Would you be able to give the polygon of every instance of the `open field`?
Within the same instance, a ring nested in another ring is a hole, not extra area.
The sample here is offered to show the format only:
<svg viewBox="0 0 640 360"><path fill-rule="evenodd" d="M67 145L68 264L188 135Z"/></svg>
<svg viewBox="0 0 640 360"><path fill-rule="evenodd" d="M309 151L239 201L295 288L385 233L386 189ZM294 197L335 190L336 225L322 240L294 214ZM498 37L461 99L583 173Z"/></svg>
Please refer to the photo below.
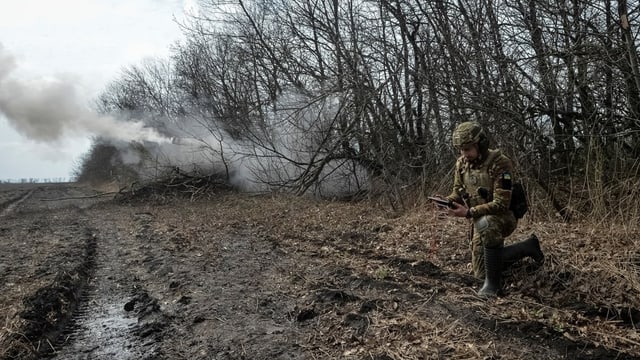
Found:
<svg viewBox="0 0 640 360"><path fill-rule="evenodd" d="M527 259L510 271L503 297L486 301L474 295L481 282L470 275L466 220L446 218L429 205L402 214L392 213L371 202L333 202L285 196L252 196L224 190L194 200L150 193L113 199L76 184L0 186L0 315L0 358L119 359L508 359L629 359L640 357L640 249L640 232L637 227L532 222L526 216L508 242L537 233L547 258L543 267L537 268Z"/></svg>

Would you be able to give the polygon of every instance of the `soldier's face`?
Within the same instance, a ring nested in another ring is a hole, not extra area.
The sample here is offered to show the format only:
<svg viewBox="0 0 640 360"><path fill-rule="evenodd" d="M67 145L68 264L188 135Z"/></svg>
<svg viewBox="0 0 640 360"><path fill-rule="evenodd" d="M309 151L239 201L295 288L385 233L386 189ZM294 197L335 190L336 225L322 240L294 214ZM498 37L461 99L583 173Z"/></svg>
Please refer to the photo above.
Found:
<svg viewBox="0 0 640 360"><path fill-rule="evenodd" d="M478 158L478 149L476 144L469 144L471 145L466 145L461 147L459 150L461 155L469 162L471 162Z"/></svg>

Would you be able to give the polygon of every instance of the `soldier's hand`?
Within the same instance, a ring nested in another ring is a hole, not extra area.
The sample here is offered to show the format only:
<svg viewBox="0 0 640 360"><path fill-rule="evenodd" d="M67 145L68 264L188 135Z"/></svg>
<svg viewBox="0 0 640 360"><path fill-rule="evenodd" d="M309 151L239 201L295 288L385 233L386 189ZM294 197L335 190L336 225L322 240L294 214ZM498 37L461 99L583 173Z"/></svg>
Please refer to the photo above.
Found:
<svg viewBox="0 0 640 360"><path fill-rule="evenodd" d="M453 205L454 207L448 210L448 214L451 216L462 217L466 217L468 209L465 205L459 204L454 202Z"/></svg>

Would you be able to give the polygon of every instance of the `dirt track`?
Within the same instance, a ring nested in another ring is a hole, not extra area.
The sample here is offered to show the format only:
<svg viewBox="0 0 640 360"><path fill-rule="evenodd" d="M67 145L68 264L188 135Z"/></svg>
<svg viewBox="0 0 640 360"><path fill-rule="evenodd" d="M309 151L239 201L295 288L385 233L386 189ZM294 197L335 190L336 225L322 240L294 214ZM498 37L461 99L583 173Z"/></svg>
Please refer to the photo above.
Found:
<svg viewBox="0 0 640 360"><path fill-rule="evenodd" d="M515 269L508 282L506 296L485 302L474 295L480 282L467 274L468 252L464 243L464 223L441 217L433 208L398 217L368 204L352 204L283 197L249 196L225 191L200 201L151 197L114 201L107 197L90 197L96 192L74 184L7 186L0 187L0 309L4 322L0 334L0 358L119 359L161 358L172 359L466 359L478 358L511 359L628 359L640 357L640 340L635 327L640 324L637 307L605 308L593 304L580 290L579 275L566 266L559 253L548 251L544 269L532 269L527 262ZM519 236L536 229L523 225Z"/></svg>

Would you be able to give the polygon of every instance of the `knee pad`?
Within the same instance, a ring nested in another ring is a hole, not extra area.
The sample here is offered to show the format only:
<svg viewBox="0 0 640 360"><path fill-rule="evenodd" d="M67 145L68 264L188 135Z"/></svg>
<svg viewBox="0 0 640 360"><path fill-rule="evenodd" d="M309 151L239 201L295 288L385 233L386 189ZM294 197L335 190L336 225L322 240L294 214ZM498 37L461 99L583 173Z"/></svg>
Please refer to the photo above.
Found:
<svg viewBox="0 0 640 360"><path fill-rule="evenodd" d="M475 228L478 233L482 243L484 247L492 248L501 247L503 246L504 238L502 235L502 228L500 223L494 217L492 220L491 216L483 216L475 221Z"/></svg>
<svg viewBox="0 0 640 360"><path fill-rule="evenodd" d="M485 231L489 228L489 221L487 218L487 216L483 216L476 220L475 225L476 229L480 234Z"/></svg>

